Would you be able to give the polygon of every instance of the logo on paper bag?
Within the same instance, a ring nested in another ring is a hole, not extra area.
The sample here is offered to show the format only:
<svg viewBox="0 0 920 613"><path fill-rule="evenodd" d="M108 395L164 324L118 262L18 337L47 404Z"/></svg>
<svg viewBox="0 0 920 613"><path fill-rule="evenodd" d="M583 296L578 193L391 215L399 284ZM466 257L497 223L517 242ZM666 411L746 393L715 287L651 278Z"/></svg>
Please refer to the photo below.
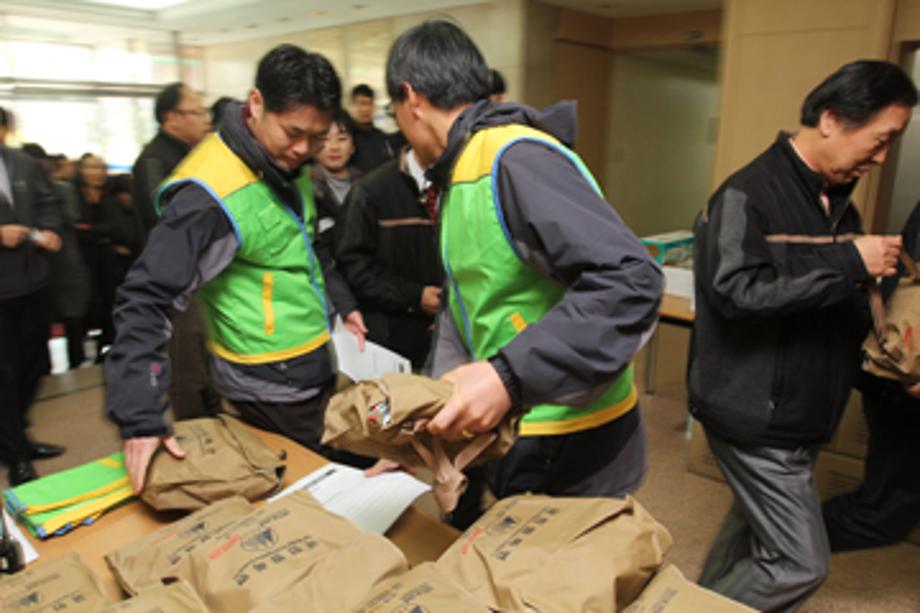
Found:
<svg viewBox="0 0 920 613"><path fill-rule="evenodd" d="M380 430L389 426L392 420L391 411L389 401L386 399L371 406L368 412L367 420L369 425L376 430Z"/></svg>
<svg viewBox="0 0 920 613"><path fill-rule="evenodd" d="M245 550L252 552L262 552L270 550L278 544L278 536L272 528L268 528L243 539L240 546Z"/></svg>

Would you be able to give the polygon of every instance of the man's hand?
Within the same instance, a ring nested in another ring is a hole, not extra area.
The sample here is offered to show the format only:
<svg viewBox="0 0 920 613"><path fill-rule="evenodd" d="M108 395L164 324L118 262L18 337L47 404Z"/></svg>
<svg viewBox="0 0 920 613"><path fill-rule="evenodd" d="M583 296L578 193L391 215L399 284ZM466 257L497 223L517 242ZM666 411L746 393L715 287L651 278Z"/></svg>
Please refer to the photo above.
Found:
<svg viewBox="0 0 920 613"><path fill-rule="evenodd" d="M920 399L920 383L912 385L905 385L904 388L907 393L915 398Z"/></svg>
<svg viewBox="0 0 920 613"><path fill-rule="evenodd" d="M356 309L349 313L343 320L344 327L352 334L356 337L359 352L363 352L365 344L365 337L368 331L360 311Z"/></svg>
<svg viewBox="0 0 920 613"><path fill-rule="evenodd" d="M160 437L141 437L126 439L123 444L125 462L134 493L138 494L142 491L146 476L146 472L152 456L161 443L172 456L180 460L186 456L174 436L162 436Z"/></svg>
<svg viewBox="0 0 920 613"><path fill-rule="evenodd" d="M49 230L46 230L39 232L40 239L36 241L37 246L50 252L55 253L59 251L61 246L61 239L57 233Z"/></svg>
<svg viewBox="0 0 920 613"><path fill-rule="evenodd" d="M477 434L493 430L511 408L511 399L504 385L492 365L485 361L479 361L458 367L444 375L443 379L454 382L455 387L454 392L448 402L428 424L427 428L430 433L448 440L457 440L463 438L471 438Z"/></svg>
<svg viewBox="0 0 920 613"><path fill-rule="evenodd" d="M5 225L0 225L0 242L4 248L14 249L24 242L28 237L30 233L30 229L26 226L14 224L9 224Z"/></svg>
<svg viewBox="0 0 920 613"><path fill-rule="evenodd" d="M855 239L854 243L870 276L874 277L883 276L891 276L896 274L898 257L901 250L902 239L901 235L866 235Z"/></svg>
<svg viewBox="0 0 920 613"><path fill-rule="evenodd" d="M439 308L441 292L441 287L437 286L425 286L423 289L420 302L420 308L427 315L432 316L436 314Z"/></svg>
<svg viewBox="0 0 920 613"><path fill-rule="evenodd" d="M372 466L364 470L364 475L369 478L374 477L389 472L393 472L401 470L409 474L414 475L414 471L408 468L403 466L397 462L386 458L381 458Z"/></svg>

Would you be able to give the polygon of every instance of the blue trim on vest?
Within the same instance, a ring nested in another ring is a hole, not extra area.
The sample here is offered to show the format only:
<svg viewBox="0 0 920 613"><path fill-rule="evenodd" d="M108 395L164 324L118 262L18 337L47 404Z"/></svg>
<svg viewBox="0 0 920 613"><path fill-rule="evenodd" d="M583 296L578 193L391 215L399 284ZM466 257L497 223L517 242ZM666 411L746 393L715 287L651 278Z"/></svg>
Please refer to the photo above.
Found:
<svg viewBox="0 0 920 613"><path fill-rule="evenodd" d="M563 154L589 183L598 194L602 195L596 180L587 172L571 150L564 146L546 139L530 136L515 137L503 145L497 153L493 162L491 172L491 183L493 198L493 202L500 226L508 244L520 261L527 263L515 244L507 225L500 199L500 193L498 183L498 172L501 159L509 147L521 142L533 142L543 144Z"/></svg>
<svg viewBox="0 0 920 613"><path fill-rule="evenodd" d="M238 242L237 251L241 249L243 245L243 239L235 218L225 203L213 190L209 185L197 178L191 177L189 178L181 179L164 185L159 189L155 197L155 202L159 204L161 196L165 190L170 189L186 184L190 183L198 185L204 189L219 205L231 223L233 230ZM157 205L158 213L161 208Z"/></svg>
<svg viewBox="0 0 920 613"><path fill-rule="evenodd" d="M332 331L326 296L321 290L316 279L316 274L318 263L304 223L291 208L282 203L281 204L294 220L299 227L307 249L310 260L310 281L322 303L327 330ZM295 190L300 201L301 209L306 215L306 210L302 195L299 188ZM345 314L341 317L344 319Z"/></svg>
<svg viewBox="0 0 920 613"><path fill-rule="evenodd" d="M461 293L452 269L448 255L448 246L447 233L445 233L443 244L443 253L442 257L444 264L446 273L452 289L456 297L464 327L463 331L466 344L471 356L476 357L472 341L472 333L470 319Z"/></svg>

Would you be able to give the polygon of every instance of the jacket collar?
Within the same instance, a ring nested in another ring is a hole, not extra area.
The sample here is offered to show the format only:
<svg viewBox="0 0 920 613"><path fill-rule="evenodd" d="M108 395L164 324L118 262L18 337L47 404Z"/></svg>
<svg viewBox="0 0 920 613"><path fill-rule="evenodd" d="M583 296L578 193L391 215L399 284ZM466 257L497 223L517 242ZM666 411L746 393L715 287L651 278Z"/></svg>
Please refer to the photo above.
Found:
<svg viewBox="0 0 920 613"><path fill-rule="evenodd" d="M237 102L234 107L228 108L218 134L225 143L276 195L280 199L302 218L303 209L298 189L294 182L302 174L305 164L292 173L277 166L249 129L246 120L249 108Z"/></svg>
<svg viewBox="0 0 920 613"><path fill-rule="evenodd" d="M482 129L511 124L527 125L548 133L570 148L574 145L577 128L576 101L562 101L540 110L521 104L500 104L487 100L482 100L466 108L453 123L448 133L448 142L444 152L427 172L429 178L438 186L442 188L448 184L451 171L459 155L472 135Z"/></svg>

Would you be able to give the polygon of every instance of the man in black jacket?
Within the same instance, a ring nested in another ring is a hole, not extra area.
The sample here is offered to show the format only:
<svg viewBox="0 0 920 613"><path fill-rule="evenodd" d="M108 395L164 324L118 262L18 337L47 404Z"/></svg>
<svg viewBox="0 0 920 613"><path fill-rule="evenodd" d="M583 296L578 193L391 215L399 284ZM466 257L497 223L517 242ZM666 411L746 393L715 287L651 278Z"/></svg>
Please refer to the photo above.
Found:
<svg viewBox="0 0 920 613"><path fill-rule="evenodd" d="M366 174L394 157L396 153L389 136L373 124L375 92L369 85L361 83L352 88L351 97L352 111L355 127L354 136L355 152L352 162L362 173Z"/></svg>
<svg viewBox="0 0 920 613"><path fill-rule="evenodd" d="M12 486L37 478L29 460L56 456L63 452L63 448L51 445L30 443L25 434L26 414L31 405L41 377L48 372L48 298L43 291L50 278L50 262L47 254L60 250L60 203L39 163L20 151L0 146L0 460L9 467L8 479Z"/></svg>
<svg viewBox="0 0 920 613"><path fill-rule="evenodd" d="M901 237L862 236L859 216L849 197L859 177L884 160L892 142L905 128L918 95L909 78L896 65L878 61L858 61L840 68L807 96L802 107L800 131L793 135L781 133L774 144L747 166L734 174L715 192L695 226L694 256L697 304L689 367L690 412L703 423L714 455L736 498L714 543L699 580L702 585L761 610L788 610L798 608L822 583L827 573L828 545L811 469L817 447L833 434L852 385L859 348L868 328L866 296L861 285L874 276L894 274Z"/></svg>
<svg viewBox="0 0 920 613"><path fill-rule="evenodd" d="M155 103L155 117L160 128L153 140L147 144L135 162L133 170L132 201L143 227L144 240L161 217L154 207L154 198L160 185L192 148L206 136L211 127L209 111L203 107L201 96L181 83L172 83L158 94ZM210 381L203 318L199 301L193 297L188 308L174 319L169 351L174 374L171 381L170 396L173 412L177 419L187 419L215 413L220 407L220 398Z"/></svg>
<svg viewBox="0 0 920 613"><path fill-rule="evenodd" d="M420 369L425 363L431 340L431 330L439 304L442 277L437 251L433 208L426 208L426 189L430 184L411 149L405 149L398 158L385 163L353 186L346 199L342 222L336 225L336 263L358 300L368 328L368 338L410 359L414 369Z"/></svg>

